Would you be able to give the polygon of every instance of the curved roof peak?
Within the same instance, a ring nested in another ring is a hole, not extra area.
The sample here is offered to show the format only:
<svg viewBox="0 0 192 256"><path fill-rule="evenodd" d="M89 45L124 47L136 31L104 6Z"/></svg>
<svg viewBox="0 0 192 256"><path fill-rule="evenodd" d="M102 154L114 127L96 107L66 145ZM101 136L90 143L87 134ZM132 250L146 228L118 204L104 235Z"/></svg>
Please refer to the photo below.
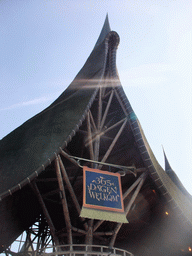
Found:
<svg viewBox="0 0 192 256"><path fill-rule="evenodd" d="M166 155L164 149L163 150L165 162L165 171L170 178L181 191L184 194L190 197L191 199L191 196L185 188L182 183L179 179L178 177L171 167L168 160Z"/></svg>
<svg viewBox="0 0 192 256"><path fill-rule="evenodd" d="M170 171L168 170L172 170L172 169L170 165L164 150L163 148L164 157L165 165L165 172Z"/></svg>
<svg viewBox="0 0 192 256"><path fill-rule="evenodd" d="M108 17L108 15L107 13L104 24L98 39L95 45L95 49L99 44L101 44L107 35L111 30Z"/></svg>

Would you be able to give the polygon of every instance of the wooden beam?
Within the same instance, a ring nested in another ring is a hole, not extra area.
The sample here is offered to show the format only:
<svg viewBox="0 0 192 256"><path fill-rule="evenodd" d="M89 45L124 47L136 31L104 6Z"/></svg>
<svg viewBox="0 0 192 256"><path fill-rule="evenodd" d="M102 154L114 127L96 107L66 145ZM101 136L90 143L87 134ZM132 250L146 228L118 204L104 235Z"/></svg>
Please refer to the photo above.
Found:
<svg viewBox="0 0 192 256"><path fill-rule="evenodd" d="M63 209L64 216L67 230L68 238L68 243L70 244L74 243L72 241L72 235L71 224L70 217L69 213L68 206L66 198L65 191L64 187L61 173L59 163L58 157L56 157L55 160L55 164L56 172L58 180L59 187L61 192L62 192L62 196L61 200Z"/></svg>
<svg viewBox="0 0 192 256"><path fill-rule="evenodd" d="M100 127L101 125L101 129L102 129L104 124L109 110L111 103L114 93L114 89L113 91L112 89L111 94L108 101L104 114L102 119L101 123Z"/></svg>
<svg viewBox="0 0 192 256"><path fill-rule="evenodd" d="M102 84L102 100L104 98L106 89L108 87L108 83L109 77L108 79L108 74L106 74L104 82Z"/></svg>
<svg viewBox="0 0 192 256"><path fill-rule="evenodd" d="M50 228L50 231L56 245L59 245L59 241L56 235L56 231L53 223L48 211L41 195L36 183L34 182L32 183L30 183L30 185L33 190L37 196L39 202L42 208L44 214L46 218L48 224Z"/></svg>
<svg viewBox="0 0 192 256"><path fill-rule="evenodd" d="M58 154L58 158L62 173L63 177L70 194L77 211L80 216L81 208L78 201L72 186L71 184L65 168L61 158ZM85 227L87 231L88 227L87 223L84 223L84 227ZM85 219L80 217L82 221L85 221Z"/></svg>
<svg viewBox="0 0 192 256"><path fill-rule="evenodd" d="M6 253L6 255L10 256L9 255L12 255L12 256L18 256L18 253L15 252L13 252L8 247L5 252ZM8 255L9 254L9 255Z"/></svg>
<svg viewBox="0 0 192 256"><path fill-rule="evenodd" d="M97 130L97 129L94 119L90 110L89 109L90 120L95 131Z"/></svg>
<svg viewBox="0 0 192 256"><path fill-rule="evenodd" d="M125 212L126 216L127 216L130 210L132 205L134 202L142 186L146 178L147 174L145 172L145 174L142 178L133 195L125 209ZM110 246L113 247L118 233L122 225L122 223L118 223L115 228L114 231L114 233L112 237L110 242Z"/></svg>
<svg viewBox="0 0 192 256"><path fill-rule="evenodd" d="M63 151L61 147L60 150L61 152L60 153L67 159L71 162L78 167L79 167L79 163L78 165L77 161L70 157L70 155L68 155L64 150Z"/></svg>
<svg viewBox="0 0 192 256"><path fill-rule="evenodd" d="M97 120L97 126L96 137L94 145L94 160L98 161L99 157L100 138L100 127L101 123L102 109L102 89L100 86L99 93L98 109ZM94 220L90 219L88 223L88 229L87 234L85 238L85 244L90 245L93 243L93 228ZM96 165L95 163L94 168L97 168L97 164Z"/></svg>
<svg viewBox="0 0 192 256"><path fill-rule="evenodd" d="M58 201L48 198L44 198L44 200L54 204L59 204L57 205L63 204L59 201Z"/></svg>
<svg viewBox="0 0 192 256"><path fill-rule="evenodd" d="M88 233L85 231L72 226L72 230L79 233L86 235Z"/></svg>
<svg viewBox="0 0 192 256"><path fill-rule="evenodd" d="M121 99L120 98L119 94L117 92L115 88L115 94L118 101L121 106L121 107L127 117L128 113L123 104Z"/></svg>
<svg viewBox="0 0 192 256"><path fill-rule="evenodd" d="M99 94L98 110L97 121L97 128L95 140L94 147L94 159L92 160L98 161L99 157L99 153L100 141L100 126L101 122L102 108L102 98L101 96L102 92L100 87ZM94 168L97 168L97 164L95 164Z"/></svg>
<svg viewBox="0 0 192 256"><path fill-rule="evenodd" d="M110 232L94 232L94 236L101 236L106 235L104 236L109 236L113 235L113 232L109 231Z"/></svg>
<svg viewBox="0 0 192 256"><path fill-rule="evenodd" d="M87 119L87 123L88 137L88 142L90 154L90 159L94 160L92 159L94 159L93 144L91 129L90 118L90 114L88 111Z"/></svg>
<svg viewBox="0 0 192 256"><path fill-rule="evenodd" d="M57 178L39 178L35 181L38 183L43 182L43 183L48 182L57 182Z"/></svg>
<svg viewBox="0 0 192 256"><path fill-rule="evenodd" d="M146 172L144 172L144 173L140 175L140 176L127 190L123 195L123 199L127 199L126 198L138 184L146 175Z"/></svg>
<svg viewBox="0 0 192 256"><path fill-rule="evenodd" d="M112 150L121 134L127 122L127 119L126 119L120 129L116 135L109 148L105 154L102 160L101 161L101 162L105 162ZM101 165L100 164L98 168L100 168L103 166Z"/></svg>
<svg viewBox="0 0 192 256"><path fill-rule="evenodd" d="M33 242L36 238L38 236L36 235L37 236L33 238L33 240L31 240L31 236L28 232L27 235L26 240L24 246L25 246L25 250L27 250L31 247L33 253L34 251Z"/></svg>
<svg viewBox="0 0 192 256"><path fill-rule="evenodd" d="M100 135L99 134L97 135L96 136L95 144L94 147L95 145L94 150L94 160L98 161L99 157L99 153L100 141ZM94 166L94 168L97 168L98 164L95 163Z"/></svg>
<svg viewBox="0 0 192 256"><path fill-rule="evenodd" d="M128 119L126 118L124 118L122 119L113 125L104 130L103 133L104 134L115 128L126 120Z"/></svg>
<svg viewBox="0 0 192 256"><path fill-rule="evenodd" d="M57 194L59 192L59 188L52 190L44 194L42 194L42 197L45 198L51 195Z"/></svg>
<svg viewBox="0 0 192 256"><path fill-rule="evenodd" d="M115 128L126 120L127 120L127 118L123 118L123 119L119 121L113 125L107 128L106 128L99 132L100 131L96 131L94 134L94 136L92 136L92 143L96 141L97 135L97 133L100 137L104 135L111 130ZM89 142L87 142L86 144L87 146Z"/></svg>
<svg viewBox="0 0 192 256"><path fill-rule="evenodd" d="M126 198L132 191L142 179L144 177L145 173L143 173L127 190L123 195L123 199L127 199ZM104 221L105 220L101 220L97 221L97 222L94 227L93 229L94 233Z"/></svg>
<svg viewBox="0 0 192 256"><path fill-rule="evenodd" d="M97 130L100 131L101 129L100 125L101 125L102 110L102 88L100 87L99 91L99 95L98 108L97 123Z"/></svg>
<svg viewBox="0 0 192 256"><path fill-rule="evenodd" d="M94 233L104 221L105 220L101 220L97 221L97 222L94 227L93 229Z"/></svg>
<svg viewBox="0 0 192 256"><path fill-rule="evenodd" d="M88 225L88 229L85 239L85 244L88 245L92 245L93 243L93 225L94 221L92 218L90 221L89 219Z"/></svg>
<svg viewBox="0 0 192 256"><path fill-rule="evenodd" d="M147 173L145 173L138 185L131 199L125 209L125 212L126 216L127 216L129 212L131 207L135 200L144 182L147 176Z"/></svg>
<svg viewBox="0 0 192 256"><path fill-rule="evenodd" d="M111 91L114 89L112 87L112 89L103 95L103 101L110 93L111 95ZM108 85L107 88L109 88Z"/></svg>

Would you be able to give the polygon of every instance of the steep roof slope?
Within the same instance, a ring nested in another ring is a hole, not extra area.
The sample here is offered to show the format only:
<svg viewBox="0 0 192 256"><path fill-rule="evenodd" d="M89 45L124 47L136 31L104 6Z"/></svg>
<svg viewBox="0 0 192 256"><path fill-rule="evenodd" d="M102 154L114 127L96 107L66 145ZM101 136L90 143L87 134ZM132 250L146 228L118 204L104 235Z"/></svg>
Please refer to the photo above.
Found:
<svg viewBox="0 0 192 256"><path fill-rule="evenodd" d="M118 39L116 33L111 31L107 17L98 40L92 52L83 67L69 86L51 105L16 129L5 137L0 142L0 199L3 207L0 207L0 216L4 216L9 223L9 220L6 214L11 207L11 197L4 203L9 195L16 195L16 190L20 198L22 198L22 191L17 191L23 187L39 175L54 158L56 153L60 152L60 148L64 148L76 133L85 118L87 112L90 108L97 93L105 78L105 74L107 63L108 46L109 36L115 36L112 40L112 44L118 43L113 41ZM182 219L183 223L189 224L190 229L192 225L192 202L190 197L182 192L161 167L157 161L144 135L143 131L137 118L124 92L118 77L117 73L115 60L113 60L113 66L112 70L117 93L122 106L125 110L131 131L131 138L128 138L137 150L135 154L139 152L139 156L143 161L146 168L150 171L150 176L161 194L174 209ZM125 142L123 152L128 153L130 149L129 143ZM17 226L14 232L19 234L20 231L24 230L24 226L17 232ZM35 214L31 218L29 225L33 222ZM30 192L25 199L26 200L31 196ZM16 221L10 219L10 226L12 225L11 221ZM35 205L35 198L32 204ZM138 156L134 155L135 159ZM114 108L119 106L115 105Z"/></svg>
<svg viewBox="0 0 192 256"><path fill-rule="evenodd" d="M22 186L26 178L36 176L33 172L43 170L42 165L46 166L47 162L54 157L55 152L61 147L72 131L78 129L78 125L82 119L83 114L91 102L98 87L97 86L102 78L105 66L106 56L105 43L105 39L110 30L108 19L107 17L104 25L98 40L92 52L83 67L70 85L50 106L40 113L30 119L5 137L0 142L0 196L8 195L8 191L19 184Z"/></svg>

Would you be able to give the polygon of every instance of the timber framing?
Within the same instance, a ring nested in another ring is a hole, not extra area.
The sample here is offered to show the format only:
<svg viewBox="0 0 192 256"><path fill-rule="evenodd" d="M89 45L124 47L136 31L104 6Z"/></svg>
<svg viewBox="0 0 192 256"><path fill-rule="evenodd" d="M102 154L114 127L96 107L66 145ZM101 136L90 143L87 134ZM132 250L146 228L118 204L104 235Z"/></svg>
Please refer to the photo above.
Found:
<svg viewBox="0 0 192 256"><path fill-rule="evenodd" d="M61 249L64 244L72 247L77 244L86 244L87 256L94 245L107 246L108 249L117 245L123 248L129 246L138 253L140 244L143 250L139 253L145 256L150 254L144 251L148 247L156 253L159 249L154 250L154 238L163 236L165 248L169 248L166 238L170 237L170 229L174 235L173 242L176 252L180 252L181 246L187 246L188 240L184 241L183 236L187 231L191 238L192 220L192 200L188 195L184 195L178 186L171 180L158 163L145 137L139 122L124 92L119 79L116 67L116 53L119 42L119 35L110 29L107 17L102 32L92 52L84 66L72 83L61 96L46 109L24 124L21 133L19 128L5 138L0 146L6 146L7 150L1 152L0 163L7 168L3 173L3 180L7 181L9 172L16 174L9 184L3 181L0 196L1 206L0 210L2 230L0 252L4 251L5 255L18 255L30 253L35 256L36 251L43 252L44 248L51 244L55 254L57 254L56 247ZM103 171L116 172L122 173L121 179L125 212L129 223L125 224L101 220L97 220L80 217L83 198L83 165ZM13 252L10 246L13 241L19 242L18 253ZM177 234L176 229L183 230L180 238ZM13 152L22 142L24 147ZM24 130L26 135L20 137ZM145 238L146 232L148 236L148 242ZM26 234L17 239L20 234ZM171 223L178 223L177 227ZM163 229L163 225L167 226L167 229ZM15 163L12 166L6 163ZM13 220L11 225L9 219ZM9 145L5 145L7 140ZM159 245L163 242L159 240Z"/></svg>
<svg viewBox="0 0 192 256"><path fill-rule="evenodd" d="M55 162L55 172L57 176L58 185L59 189L55 190L54 193L60 193L60 199L63 209L63 218L65 219L66 227L66 236L64 231L57 231L56 233L53 223L43 200L43 195L40 194L37 184L33 182L32 188L34 188L38 198L43 210L45 217L50 228L51 233L54 240L57 245L61 239L67 237L68 244L73 244L73 237L82 236L82 234L85 238L85 242L87 245L89 241L93 241L93 237L111 237L110 246L114 246L115 239L122 225L123 224L117 224L113 230L109 231L101 232L97 232L98 228L102 225L104 221L96 221L93 227L94 220L88 221L88 226L84 218L79 217L80 221L84 223L84 229L81 229L72 225L70 219L70 214L68 208L68 204L72 198L77 212L80 215L81 208L74 190L70 181L62 160L60 155L57 155ZM127 216L135 200L147 176L146 170L142 175L140 175L132 185L132 186L127 189L124 194L123 197L125 200L135 188L135 192L131 196L130 202L126 205L125 212ZM68 197L68 202L67 200L65 191L68 191L70 193L71 199ZM50 196L51 194L46 194L46 196ZM71 158L68 155L67 159ZM65 156L69 154L65 154ZM55 183L55 179L53 182ZM75 162L72 163L75 164Z"/></svg>
<svg viewBox="0 0 192 256"><path fill-rule="evenodd" d="M63 217L65 221L66 228L66 232L57 231L58 236L57 240L61 241L62 239L67 237L67 244L73 244L73 236L75 238L84 236L84 240L85 244L93 244L94 237L102 237L108 240L108 237L111 237L109 244L110 246L114 246L115 240L122 225L123 224L117 224L112 230L104 231L97 231L99 228L105 221L97 221L91 220L87 221L83 218L79 217L79 221L83 223L83 230L79 225L75 226L71 223L72 216L70 214L68 207L72 200L78 215L80 215L81 207L81 202L78 201L78 196L75 191L74 186L75 185L70 182L74 180L68 176L68 172L62 159L63 157L67 160L71 162L72 165L77 168L82 167L78 161L80 158L86 162L84 158L73 157L61 149L59 154L55 156L55 168L56 178L48 179L49 182L55 182L57 178L59 187L40 196L42 205L48 222L51 227L52 235L54 238L55 232L50 217L46 210L45 206L42 202L43 197L46 199L56 193L60 193L60 201L57 202L62 205L63 211ZM102 166L106 163L109 168L111 165L106 162L117 142L127 124L127 119L126 117L111 124L110 126L106 127L105 123L110 112L110 107L112 102L112 98L116 97L114 93L114 89L110 89L110 93L104 88L100 88L98 94L98 99L95 100L97 107L97 113L92 114L92 109L89 110L85 119L85 126L84 130L85 138L85 146L89 148L88 151L90 158L90 163L88 159L87 163L96 168L102 169ZM129 188L124 192L123 198L125 199L130 195L129 203L125 207L127 216L145 180L147 173L145 168L145 172L137 178ZM117 131L103 156L100 156L100 142L103 136L112 130L117 130ZM102 102L103 97L105 100L105 108ZM65 195L69 192L70 197ZM117 166L111 164L112 168ZM100 162L97 161L101 158ZM135 189L134 193L131 192ZM108 96L108 102L106 100ZM107 97L105 94L106 91ZM37 178L37 182L39 183Z"/></svg>

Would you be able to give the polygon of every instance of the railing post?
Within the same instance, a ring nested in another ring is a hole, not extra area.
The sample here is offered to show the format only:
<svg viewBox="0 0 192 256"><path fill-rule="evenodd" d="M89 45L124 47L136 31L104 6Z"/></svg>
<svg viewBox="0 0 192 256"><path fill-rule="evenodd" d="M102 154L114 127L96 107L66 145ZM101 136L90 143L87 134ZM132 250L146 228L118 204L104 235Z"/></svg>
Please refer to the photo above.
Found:
<svg viewBox="0 0 192 256"><path fill-rule="evenodd" d="M111 256L134 256L131 252L121 249L117 248L104 246L96 245L76 244L67 244L65 245L61 245L49 247L44 248L40 255L45 256L75 256L79 255L86 256L102 256L106 255ZM52 248L53 251L51 252L47 251L48 248ZM36 255L39 255L40 250L35 251ZM94 247L98 248L95 250L92 248Z"/></svg>

